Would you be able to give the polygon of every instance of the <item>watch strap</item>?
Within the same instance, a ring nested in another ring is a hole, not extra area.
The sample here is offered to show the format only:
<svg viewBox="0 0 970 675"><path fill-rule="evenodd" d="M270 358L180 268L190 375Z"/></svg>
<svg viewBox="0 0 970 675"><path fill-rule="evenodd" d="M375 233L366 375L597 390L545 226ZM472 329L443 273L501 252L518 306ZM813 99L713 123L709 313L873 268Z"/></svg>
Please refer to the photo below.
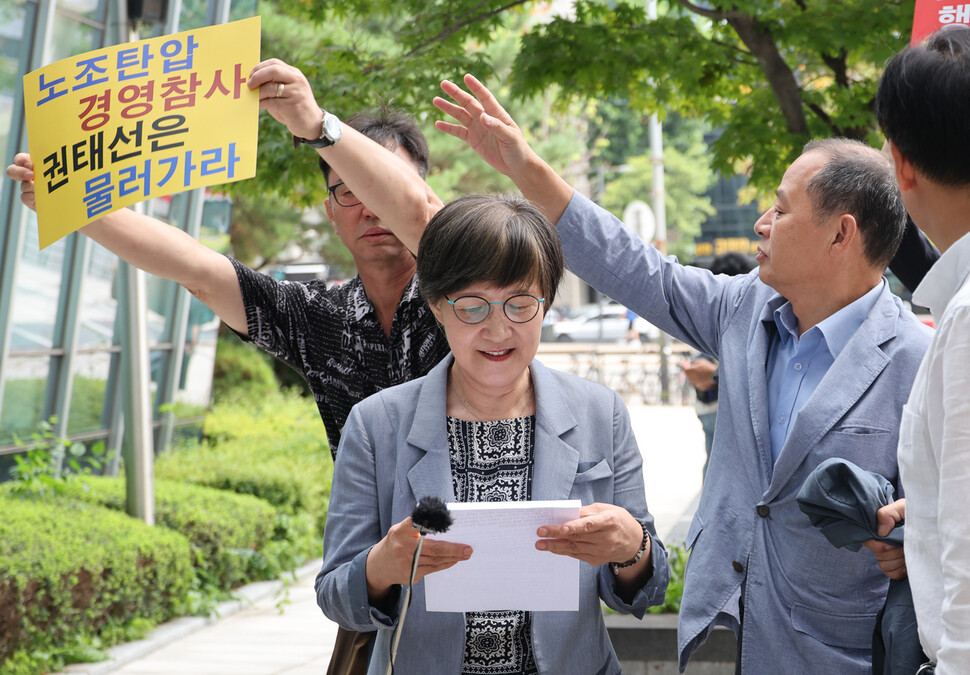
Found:
<svg viewBox="0 0 970 675"><path fill-rule="evenodd" d="M309 139L293 135L293 144L295 148L302 144L317 148L324 148L335 144L337 139L331 138L327 135L325 123L328 113L321 108L322 116L320 126L320 136L315 139Z"/></svg>

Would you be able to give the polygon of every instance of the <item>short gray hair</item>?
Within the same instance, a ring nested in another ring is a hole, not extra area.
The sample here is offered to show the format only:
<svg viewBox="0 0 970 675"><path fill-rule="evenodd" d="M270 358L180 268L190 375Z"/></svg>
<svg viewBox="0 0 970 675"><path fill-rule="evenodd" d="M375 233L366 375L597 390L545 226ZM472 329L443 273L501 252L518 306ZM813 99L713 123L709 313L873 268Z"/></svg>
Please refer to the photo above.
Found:
<svg viewBox="0 0 970 675"><path fill-rule="evenodd" d="M814 219L818 221L842 213L848 213L854 217L862 234L865 257L875 267L885 267L894 256L900 244L905 227L906 211L895 178L893 166L883 154L871 147L858 141L842 138L813 140L804 146L803 152L819 152L826 157L825 165L808 181L807 192L812 201Z"/></svg>

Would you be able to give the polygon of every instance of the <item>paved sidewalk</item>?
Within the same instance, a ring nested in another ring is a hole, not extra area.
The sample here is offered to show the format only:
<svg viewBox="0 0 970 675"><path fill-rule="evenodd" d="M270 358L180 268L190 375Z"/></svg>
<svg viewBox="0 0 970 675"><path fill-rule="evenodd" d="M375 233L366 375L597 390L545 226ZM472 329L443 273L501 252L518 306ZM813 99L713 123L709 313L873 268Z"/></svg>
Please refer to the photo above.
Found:
<svg viewBox="0 0 970 675"><path fill-rule="evenodd" d="M318 560L302 568L299 580L288 587L288 601L279 608L278 581L251 585L242 590L249 600L223 607L219 620L196 618L177 619L158 628L145 640L111 649L112 661L98 664L79 664L69 667L64 673L94 675L117 673L127 675L222 674L249 675L304 675L325 673L331 655L337 626L325 618L316 605L312 579L320 565ZM648 505L656 520L658 533L665 542L683 541L687 519L695 507L704 459L703 432L692 407L666 407L630 405L633 428L644 460L644 477Z"/></svg>

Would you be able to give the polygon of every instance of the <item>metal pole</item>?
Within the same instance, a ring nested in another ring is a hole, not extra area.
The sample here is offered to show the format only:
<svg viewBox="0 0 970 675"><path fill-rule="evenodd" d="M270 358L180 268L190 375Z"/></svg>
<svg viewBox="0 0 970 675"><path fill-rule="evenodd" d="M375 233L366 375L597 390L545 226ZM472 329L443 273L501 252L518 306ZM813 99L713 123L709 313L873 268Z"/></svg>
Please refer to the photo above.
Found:
<svg viewBox="0 0 970 675"><path fill-rule="evenodd" d="M128 390L125 400L125 441L126 509L129 514L151 525L155 523L154 506L153 465L154 459L147 319L147 298L145 272L126 264L125 269L127 315L126 320L126 340L122 344L124 366L122 372L126 379ZM137 26L131 24L129 39L135 41L139 40ZM135 213L145 214L144 202L134 205Z"/></svg>
<svg viewBox="0 0 970 675"><path fill-rule="evenodd" d="M662 255L666 257L666 226L665 203L664 170L662 130L657 114L650 115L648 127L651 152L652 176L652 206L656 222L656 247ZM670 351L667 334L661 330L659 338L661 390L661 398L663 403L669 403L670 399L669 382L669 370L668 359ZM647 0L646 5L647 16L651 21L657 19L657 0Z"/></svg>

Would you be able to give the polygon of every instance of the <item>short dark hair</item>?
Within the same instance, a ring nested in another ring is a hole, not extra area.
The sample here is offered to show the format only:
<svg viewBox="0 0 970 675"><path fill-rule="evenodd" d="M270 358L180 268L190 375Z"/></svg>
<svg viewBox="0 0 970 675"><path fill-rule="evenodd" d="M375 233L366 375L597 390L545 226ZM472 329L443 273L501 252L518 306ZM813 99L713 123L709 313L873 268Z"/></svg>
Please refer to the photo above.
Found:
<svg viewBox="0 0 970 675"><path fill-rule="evenodd" d="M885 267L896 253L904 232L906 214L891 162L880 152L858 141L842 138L833 138L812 141L805 145L803 152L819 152L826 156L825 165L808 181L807 192L812 201L814 219L818 221L842 213L848 213L854 217L862 236L865 259L875 267Z"/></svg>
<svg viewBox="0 0 970 675"><path fill-rule="evenodd" d="M970 29L960 25L936 31L923 44L906 48L891 59L882 76L875 99L877 120L885 135L917 170L933 181L950 187L970 183L970 65Z"/></svg>
<svg viewBox="0 0 970 675"><path fill-rule="evenodd" d="M545 298L544 309L551 307L565 267L561 246L556 230L537 207L523 198L512 195L481 194L462 197L448 204L430 220L420 241L417 265L420 292L426 301L433 302L476 283L489 283L501 288L524 282L537 282Z"/></svg>
<svg viewBox="0 0 970 675"><path fill-rule="evenodd" d="M422 178L426 177L429 168L430 154L426 138L418 128L413 117L405 112L383 106L372 110L362 111L345 120L345 124L392 151L399 147L407 151ZM320 156L318 163L327 183L331 168Z"/></svg>

